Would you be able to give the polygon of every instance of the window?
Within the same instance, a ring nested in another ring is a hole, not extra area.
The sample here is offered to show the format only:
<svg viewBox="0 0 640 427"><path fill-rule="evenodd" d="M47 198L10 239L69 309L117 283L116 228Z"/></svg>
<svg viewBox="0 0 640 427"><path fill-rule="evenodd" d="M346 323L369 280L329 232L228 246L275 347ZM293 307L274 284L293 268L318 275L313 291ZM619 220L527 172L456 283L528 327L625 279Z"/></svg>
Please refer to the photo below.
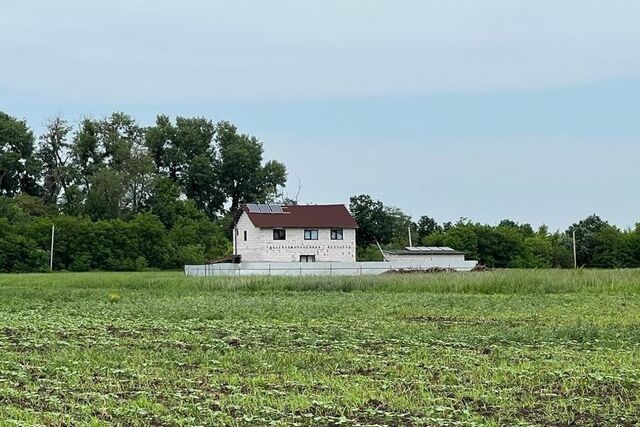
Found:
<svg viewBox="0 0 640 427"><path fill-rule="evenodd" d="M318 240L318 230L304 230L304 240Z"/></svg>
<svg viewBox="0 0 640 427"><path fill-rule="evenodd" d="M274 229L273 232L273 240L286 240L286 233L285 229Z"/></svg>
<svg viewBox="0 0 640 427"><path fill-rule="evenodd" d="M343 240L343 230L341 229L332 229L331 232L331 240Z"/></svg>
<svg viewBox="0 0 640 427"><path fill-rule="evenodd" d="M243 234L244 240L245 241L247 241L247 231L245 230Z"/></svg>
<svg viewBox="0 0 640 427"><path fill-rule="evenodd" d="M315 255L300 255L300 262L315 262Z"/></svg>

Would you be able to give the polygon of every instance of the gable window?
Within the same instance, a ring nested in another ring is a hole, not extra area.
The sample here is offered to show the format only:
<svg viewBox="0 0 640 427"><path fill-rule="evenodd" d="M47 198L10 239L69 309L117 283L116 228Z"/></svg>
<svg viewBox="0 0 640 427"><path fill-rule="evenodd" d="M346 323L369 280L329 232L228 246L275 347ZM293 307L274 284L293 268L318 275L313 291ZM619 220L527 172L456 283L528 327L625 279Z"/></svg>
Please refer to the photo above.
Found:
<svg viewBox="0 0 640 427"><path fill-rule="evenodd" d="M304 240L318 240L318 230L304 230Z"/></svg>
<svg viewBox="0 0 640 427"><path fill-rule="evenodd" d="M247 231L245 230L243 234L244 240L245 241L247 241L247 236L248 238L247 233Z"/></svg>
<svg viewBox="0 0 640 427"><path fill-rule="evenodd" d="M273 229L273 240L286 240L286 233L285 229Z"/></svg>
<svg viewBox="0 0 640 427"><path fill-rule="evenodd" d="M343 240L343 229L331 229L331 240Z"/></svg>

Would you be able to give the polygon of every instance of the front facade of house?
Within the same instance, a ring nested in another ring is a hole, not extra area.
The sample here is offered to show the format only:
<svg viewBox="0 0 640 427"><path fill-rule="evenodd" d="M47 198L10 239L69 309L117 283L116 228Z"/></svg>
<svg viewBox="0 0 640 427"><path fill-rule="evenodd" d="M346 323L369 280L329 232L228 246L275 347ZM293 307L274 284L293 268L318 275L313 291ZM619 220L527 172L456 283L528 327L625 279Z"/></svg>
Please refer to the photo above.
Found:
<svg viewBox="0 0 640 427"><path fill-rule="evenodd" d="M236 219L233 236L234 254L240 256L242 262L356 262L356 234L357 224L344 205L294 205L288 206L247 204Z"/></svg>

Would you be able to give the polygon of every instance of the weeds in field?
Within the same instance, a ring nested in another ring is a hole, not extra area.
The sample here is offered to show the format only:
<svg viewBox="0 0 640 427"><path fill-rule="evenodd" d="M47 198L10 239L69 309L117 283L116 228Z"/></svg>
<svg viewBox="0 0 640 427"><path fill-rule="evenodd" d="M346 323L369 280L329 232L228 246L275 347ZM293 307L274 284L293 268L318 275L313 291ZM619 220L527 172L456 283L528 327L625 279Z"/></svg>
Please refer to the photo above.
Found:
<svg viewBox="0 0 640 427"><path fill-rule="evenodd" d="M176 273L0 275L0 420L21 425L401 425L636 425L640 417L640 351L640 272L631 271L500 271L485 273L353 278L280 278L272 277L193 279Z"/></svg>

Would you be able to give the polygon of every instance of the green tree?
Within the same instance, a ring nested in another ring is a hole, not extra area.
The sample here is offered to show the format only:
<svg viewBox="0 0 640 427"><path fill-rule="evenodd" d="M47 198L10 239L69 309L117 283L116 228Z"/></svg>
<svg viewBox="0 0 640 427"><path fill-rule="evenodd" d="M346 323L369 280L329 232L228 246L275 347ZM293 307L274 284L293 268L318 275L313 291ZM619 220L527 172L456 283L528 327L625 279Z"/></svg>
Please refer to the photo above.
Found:
<svg viewBox="0 0 640 427"><path fill-rule="evenodd" d="M40 171L40 165L34 154L34 135L25 122L12 117L0 111L0 195L14 196L20 192L30 195L37 196L40 192L40 188L37 183Z"/></svg>
<svg viewBox="0 0 640 427"><path fill-rule="evenodd" d="M420 217L417 226L417 233L418 241L422 243L426 237L432 234L442 231L442 229L434 219L425 215Z"/></svg>
<svg viewBox="0 0 640 427"><path fill-rule="evenodd" d="M107 155L106 150L101 140L101 126L99 121L87 118L81 121L79 128L74 134L71 149L74 169L78 171L77 178L79 182L79 188L85 190L89 187L91 178L100 168L104 166Z"/></svg>
<svg viewBox="0 0 640 427"><path fill-rule="evenodd" d="M40 138L39 146L36 154L42 165L43 193L42 197L47 204L57 204L61 192L66 191L68 183L72 181L72 176L73 170L69 164L69 151L70 143L68 140L72 128L67 121L59 117L55 117L47 122L47 130Z"/></svg>
<svg viewBox="0 0 640 427"><path fill-rule="evenodd" d="M553 267L562 268L569 268L573 267L573 256L570 247L570 238L564 233L558 231L548 236L551 244L551 262Z"/></svg>
<svg viewBox="0 0 640 427"><path fill-rule="evenodd" d="M450 228L442 232L432 234L424 239L427 246L443 246L450 247L456 250L466 252L468 257L472 259L480 259L482 263L487 264L486 260L479 256L478 250L479 240L474 227L471 223L461 220Z"/></svg>
<svg viewBox="0 0 640 427"><path fill-rule="evenodd" d="M234 213L242 202L264 202L276 197L278 193L278 188L284 185L286 181L286 169L284 165L275 161L271 161L262 166L263 154L263 147L256 137L238 133L237 128L230 123L222 121L216 125L216 140L220 154L220 164L218 170L218 180L222 191L230 201L230 211Z"/></svg>
<svg viewBox="0 0 640 427"><path fill-rule="evenodd" d="M378 200L374 200L371 196L363 194L350 198L349 210L359 226L356 235L356 242L359 247L369 246L376 243L383 244L390 243L393 237L394 229L395 224L382 202Z"/></svg>
<svg viewBox="0 0 640 427"><path fill-rule="evenodd" d="M183 248L191 248L186 252L193 254L197 246L202 249L202 255L208 260L214 259L231 254L232 250L232 246L230 241L226 236L225 231L217 224L204 217L199 219L182 217L177 220L175 225L169 233L169 238L172 245L175 249L178 259L174 260L173 266L178 267L184 264L180 258L185 254Z"/></svg>
<svg viewBox="0 0 640 427"><path fill-rule="evenodd" d="M216 156L213 138L215 133L215 126L210 120L199 117L193 118L177 117L175 126L167 115L158 115L154 126L147 128L145 136L145 144L154 163L157 173L168 177L182 186L187 178L189 164L196 156L205 157L209 163L215 163Z"/></svg>
<svg viewBox="0 0 640 427"><path fill-rule="evenodd" d="M177 218L179 205L182 202L179 200L180 194L180 189L178 185L169 178L161 176L156 176L153 182L153 186L148 203L151 212L159 218L166 228L172 228Z"/></svg>
<svg viewBox="0 0 640 427"><path fill-rule="evenodd" d="M633 256L633 251L630 237L630 233L625 233L616 227L608 225L593 234L592 239L592 257L590 262L590 266L600 268L615 268L634 267L636 263Z"/></svg>
<svg viewBox="0 0 640 427"><path fill-rule="evenodd" d="M210 218L214 218L223 208L225 197L218 183L215 167L207 155L198 155L193 158L187 168L187 173L183 180L185 195L195 203L198 208L207 214Z"/></svg>
<svg viewBox="0 0 640 427"><path fill-rule="evenodd" d="M415 230L415 224L412 222L411 217L398 208L394 207L385 207L384 210L388 219L391 223L392 233L392 237L389 244L394 247L406 247L409 243L409 228L414 234Z"/></svg>
<svg viewBox="0 0 640 427"><path fill-rule="evenodd" d="M87 194L84 211L88 215L95 221L106 219L114 219L122 217L122 210L125 191L123 184L123 180L119 172L108 169L103 169L96 172L89 180L90 188Z"/></svg>
<svg viewBox="0 0 640 427"><path fill-rule="evenodd" d="M167 266L169 262L169 240L164 226L157 216L148 213L144 213L136 216L128 225L130 227L131 233L136 243L138 256L136 260L141 257L144 257L145 264L154 267L159 268ZM139 265L135 265L135 269L139 269Z"/></svg>
<svg viewBox="0 0 640 427"><path fill-rule="evenodd" d="M103 148L105 157L104 158L108 166L121 172L125 172L131 163L131 158L136 154L142 152L144 131L129 115L121 112L115 112L110 117L99 122L99 141Z"/></svg>
<svg viewBox="0 0 640 427"><path fill-rule="evenodd" d="M142 213L148 210L148 201L152 196L155 175L152 160L143 147L136 145L131 148L130 156L124 161L120 174L122 181L124 193L124 209L128 212L134 214Z"/></svg>
<svg viewBox="0 0 640 427"><path fill-rule="evenodd" d="M575 230L576 242L576 250L578 266L585 266L589 267L593 266L592 261L594 256L595 236L601 231L610 225L595 214L570 226L566 232L567 235L570 239Z"/></svg>

